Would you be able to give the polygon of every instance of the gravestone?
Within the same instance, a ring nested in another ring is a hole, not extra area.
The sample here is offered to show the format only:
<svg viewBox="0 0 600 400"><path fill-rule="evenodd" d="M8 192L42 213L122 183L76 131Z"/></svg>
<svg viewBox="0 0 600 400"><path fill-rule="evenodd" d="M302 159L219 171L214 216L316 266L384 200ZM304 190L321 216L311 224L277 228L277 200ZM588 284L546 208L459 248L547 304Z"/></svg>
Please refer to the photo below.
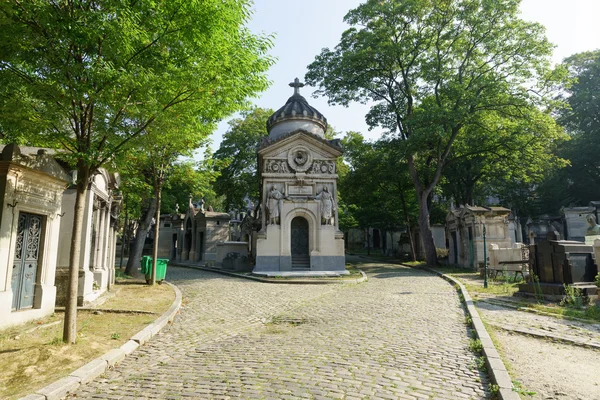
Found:
<svg viewBox="0 0 600 400"><path fill-rule="evenodd" d="M559 296L564 295L564 285L571 285L580 288L586 294L596 294L596 288L593 282L598 270L596 265L593 246L587 245L581 242L565 240L559 240L555 232L551 232L546 240L540 241L530 247L530 263L531 273L538 282L534 285L530 282L519 286L520 293L533 293L540 290L543 294Z"/></svg>

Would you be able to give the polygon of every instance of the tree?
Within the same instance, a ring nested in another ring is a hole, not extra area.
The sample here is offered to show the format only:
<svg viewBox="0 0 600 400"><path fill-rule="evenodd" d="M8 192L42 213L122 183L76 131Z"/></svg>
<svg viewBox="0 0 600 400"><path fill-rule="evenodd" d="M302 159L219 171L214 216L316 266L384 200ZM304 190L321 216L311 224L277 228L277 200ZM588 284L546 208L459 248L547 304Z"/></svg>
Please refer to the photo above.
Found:
<svg viewBox="0 0 600 400"><path fill-rule="evenodd" d="M334 51L325 47L308 68L306 80L309 85L318 86L317 95L326 95L330 104L349 105L352 101L374 102L365 119L369 125L385 127L394 137L406 141L405 152L411 179L416 190L419 206L419 225L424 244L427 262L432 266L438 263L430 227L428 202L451 156L454 143L465 137L467 129L482 114L492 112L519 119L522 109L545 105L550 98L545 84L552 76L549 69L552 46L546 39L541 25L518 19L519 0L430 0L369 0L344 16L351 28L345 31Z"/></svg>
<svg viewBox="0 0 600 400"><path fill-rule="evenodd" d="M230 121L228 130L224 135L220 146L214 155L215 160L221 160L221 165L218 170L220 174L215 183L215 192L219 195L225 197L225 206L228 210L239 209L245 209L245 199L259 200L259 183L257 171L257 157L256 150L262 138L267 136L266 123L267 119L273 114L274 110L255 107L241 113L241 117Z"/></svg>
<svg viewBox="0 0 600 400"><path fill-rule="evenodd" d="M560 155L570 160L571 164L560 173L562 179L569 183L569 193L575 203L584 204L600 198L600 124L600 99L598 95L600 91L600 50L574 54L563 61L574 83L569 87L565 88L564 95L569 107L562 110L559 119L571 137L571 141L562 146L559 152Z"/></svg>
<svg viewBox="0 0 600 400"><path fill-rule="evenodd" d="M214 182L219 175L215 170L215 164L219 162L211 158L212 153L208 147L202 160L197 163L190 160L185 160L175 163L171 172L167 178L163 191L163 199L161 207L161 213L175 213L178 207L180 213L184 211L188 204L190 197L193 199L205 199L206 204L212 206L215 211L224 211L221 200L214 191Z"/></svg>
<svg viewBox="0 0 600 400"><path fill-rule="evenodd" d="M157 266L162 193L163 187L168 177L172 172L174 164L180 156L191 156L193 150L200 147L214 128L212 124L200 124L193 112L182 110L178 115L158 121L149 128L146 136L142 139L144 143L143 148L147 152L152 181L155 202L154 231L154 236L150 284L154 285L156 281L156 264ZM188 123L184 122L187 117Z"/></svg>
<svg viewBox="0 0 600 400"><path fill-rule="evenodd" d="M343 140L343 144L345 151L345 158L350 165L350 169L346 175L340 178L340 189L346 202L355 206L351 208L358 226L364 229L371 227L393 232L401 227L406 227L408 233L412 257L416 259L415 248L411 231L416 203L414 187L412 187L406 161L401 155L403 143L396 140L382 140L372 143L365 141L363 136L354 132L349 132Z"/></svg>
<svg viewBox="0 0 600 400"><path fill-rule="evenodd" d="M511 191L534 186L543 180L546 172L551 168L559 168L566 165L566 161L555 154L557 143L562 143L567 137L551 115L546 112L542 112L534 107L522 107L518 117L502 115L492 111L480 114L474 122L464 128L464 135L456 140L443 173L445 179L442 185L446 196L455 200L458 204L473 205L476 198L483 202L487 196L494 195L508 201L512 205L517 206Z"/></svg>
<svg viewBox="0 0 600 400"><path fill-rule="evenodd" d="M27 133L30 137L44 137L47 143L59 143L77 170L77 191L70 261L70 279L63 340L73 344L76 339L76 305L83 203L91 178L96 170L119 155L134 139L147 133L153 123L188 109L194 111L200 123L212 124L238 109L251 96L263 90L268 84L264 74L272 60L265 55L271 43L269 38L252 35L243 27L249 16L249 2L241 0L209 0L205 1L173 0L167 2L110 0L91 0L51 2L44 0L4 1L0 6L0 100L13 99L16 114L36 116ZM3 105L0 110L4 113L8 109ZM13 80L19 84L9 85Z"/></svg>

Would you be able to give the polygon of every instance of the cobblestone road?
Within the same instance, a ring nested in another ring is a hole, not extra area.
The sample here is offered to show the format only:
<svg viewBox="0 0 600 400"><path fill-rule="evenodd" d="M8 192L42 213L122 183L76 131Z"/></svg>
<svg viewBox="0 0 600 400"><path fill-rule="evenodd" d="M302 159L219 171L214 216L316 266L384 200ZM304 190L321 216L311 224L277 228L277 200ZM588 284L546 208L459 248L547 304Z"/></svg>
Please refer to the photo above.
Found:
<svg viewBox="0 0 600 400"><path fill-rule="evenodd" d="M169 267L167 279L180 287L184 295L184 306L173 324L100 379L81 388L73 397L118 399L151 398L178 399L182 398L307 399L479 399L487 397L487 379L475 369L476 357L469 350L469 333L464 323L464 314L455 290L443 280L427 273L398 266L379 266L373 264L360 266L368 273L369 281L361 284L327 285L301 285L267 284L195 270Z"/></svg>

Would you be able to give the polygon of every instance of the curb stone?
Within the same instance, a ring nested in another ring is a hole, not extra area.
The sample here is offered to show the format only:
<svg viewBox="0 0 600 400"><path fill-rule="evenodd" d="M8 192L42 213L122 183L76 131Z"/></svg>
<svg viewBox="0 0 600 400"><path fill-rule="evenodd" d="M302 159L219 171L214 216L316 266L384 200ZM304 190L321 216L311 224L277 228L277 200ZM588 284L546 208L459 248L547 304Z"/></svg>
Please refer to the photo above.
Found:
<svg viewBox="0 0 600 400"><path fill-rule="evenodd" d="M483 349L483 353L486 358L486 364L491 381L499 387L498 395L500 400L517 400L521 398L518 393L514 391L512 381L501 358L490 337L476 309L472 299L466 288L462 283L450 276L430 268L424 267L418 267L421 269L435 274L439 276L458 287L463 296L465 305L468 313L472 320L473 328L482 344ZM410 265L400 264L412 268Z"/></svg>
<svg viewBox="0 0 600 400"><path fill-rule="evenodd" d="M21 398L18 400L59 400L65 397L68 393L89 382L106 372L106 370L112 367L134 351L141 345L146 342L169 323L173 321L181 306L182 302L182 293L178 287L168 282L164 282L173 288L176 295L175 299L170 308L151 324L135 335L127 342L117 349L112 349L99 358L95 359L76 370L72 372L66 377L38 390L34 393Z"/></svg>
<svg viewBox="0 0 600 400"><path fill-rule="evenodd" d="M298 279L291 278L287 279L275 279L263 278L256 276L251 276L214 268L197 265L192 265L173 263L172 265L177 267L202 270L245 279L252 280L264 283L293 284L345 284L343 283L355 284L362 283L368 280L367 276L363 271L359 269L362 277L357 279L333 280L305 279L300 278Z"/></svg>

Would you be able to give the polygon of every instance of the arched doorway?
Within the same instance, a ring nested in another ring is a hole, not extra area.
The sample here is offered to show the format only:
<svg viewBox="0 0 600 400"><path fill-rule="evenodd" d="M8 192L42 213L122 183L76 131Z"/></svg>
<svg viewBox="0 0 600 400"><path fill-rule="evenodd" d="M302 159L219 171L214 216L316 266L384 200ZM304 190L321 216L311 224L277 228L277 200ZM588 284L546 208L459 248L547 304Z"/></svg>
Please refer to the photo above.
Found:
<svg viewBox="0 0 600 400"><path fill-rule="evenodd" d="M296 271L305 270L310 270L309 241L309 225L307 220L302 217L294 217L291 222L291 246L292 266L292 270Z"/></svg>

